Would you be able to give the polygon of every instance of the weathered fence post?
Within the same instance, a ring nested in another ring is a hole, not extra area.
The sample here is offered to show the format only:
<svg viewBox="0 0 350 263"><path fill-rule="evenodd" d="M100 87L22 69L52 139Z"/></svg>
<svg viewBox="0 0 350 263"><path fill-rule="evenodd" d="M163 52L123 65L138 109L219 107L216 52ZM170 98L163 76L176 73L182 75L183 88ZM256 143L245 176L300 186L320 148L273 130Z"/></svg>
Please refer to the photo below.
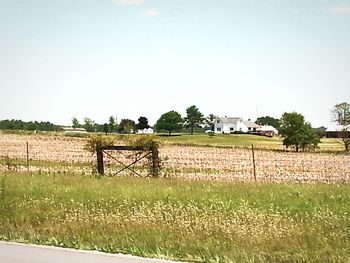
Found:
<svg viewBox="0 0 350 263"><path fill-rule="evenodd" d="M97 170L98 174L103 175L104 175L104 169L103 156L103 152L101 147L97 146L96 147L97 163Z"/></svg>
<svg viewBox="0 0 350 263"><path fill-rule="evenodd" d="M153 146L151 149L152 153L152 169L151 167L153 177L158 177L159 175L160 169L159 152L157 147Z"/></svg>
<svg viewBox="0 0 350 263"><path fill-rule="evenodd" d="M254 147L252 143L252 150L253 164L253 169L254 179L256 182L256 171L255 158Z"/></svg>
<svg viewBox="0 0 350 263"><path fill-rule="evenodd" d="M26 152L27 156L26 154L27 168L28 173L29 171L29 144L27 140L26 145Z"/></svg>

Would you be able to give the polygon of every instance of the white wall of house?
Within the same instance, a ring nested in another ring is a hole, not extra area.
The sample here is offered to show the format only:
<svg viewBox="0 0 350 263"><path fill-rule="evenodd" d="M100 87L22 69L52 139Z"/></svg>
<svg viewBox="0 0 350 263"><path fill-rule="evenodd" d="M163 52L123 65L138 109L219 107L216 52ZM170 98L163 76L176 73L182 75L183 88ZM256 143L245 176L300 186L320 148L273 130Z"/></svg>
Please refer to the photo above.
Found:
<svg viewBox="0 0 350 263"><path fill-rule="evenodd" d="M219 122L216 121L214 124L214 133L223 133L223 124Z"/></svg>
<svg viewBox="0 0 350 263"><path fill-rule="evenodd" d="M242 119L237 123L236 130L237 131L246 133L248 132L248 128L243 120Z"/></svg>
<svg viewBox="0 0 350 263"><path fill-rule="evenodd" d="M234 123L224 123L223 126L223 132L226 133L231 133L235 131L236 131L236 124Z"/></svg>
<svg viewBox="0 0 350 263"><path fill-rule="evenodd" d="M226 118L219 118L215 121L214 128L214 132L217 133L228 133L226 134L237 132L242 132L246 133L248 130L248 129L243 120L244 119L238 118L230 118L224 117Z"/></svg>

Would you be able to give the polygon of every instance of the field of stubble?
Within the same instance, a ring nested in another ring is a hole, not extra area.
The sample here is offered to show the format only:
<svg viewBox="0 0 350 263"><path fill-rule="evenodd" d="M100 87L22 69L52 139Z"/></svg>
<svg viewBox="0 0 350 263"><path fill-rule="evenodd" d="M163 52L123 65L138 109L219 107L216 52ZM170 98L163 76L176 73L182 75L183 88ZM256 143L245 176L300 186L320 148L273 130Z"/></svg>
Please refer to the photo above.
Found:
<svg viewBox="0 0 350 263"><path fill-rule="evenodd" d="M182 146L169 144L163 144L160 149L160 156L162 160L162 176L174 178L183 178L193 180L221 180L225 181L240 180L252 180L278 182L288 181L309 182L346 183L350 181L350 167L349 156L333 153L300 153L265 150L255 150L255 158L256 174L254 178L253 158L251 149L227 147ZM95 157L85 149L86 139L60 136L30 135L0 134L0 157L2 161L0 168L3 172L4 170L63 173L86 174L94 172ZM114 170L118 169L116 162L111 158L105 156L107 175L112 175ZM124 163L128 163L133 158L132 153L125 153L121 154L111 153ZM27 154L27 141L29 146L29 169L26 162Z"/></svg>

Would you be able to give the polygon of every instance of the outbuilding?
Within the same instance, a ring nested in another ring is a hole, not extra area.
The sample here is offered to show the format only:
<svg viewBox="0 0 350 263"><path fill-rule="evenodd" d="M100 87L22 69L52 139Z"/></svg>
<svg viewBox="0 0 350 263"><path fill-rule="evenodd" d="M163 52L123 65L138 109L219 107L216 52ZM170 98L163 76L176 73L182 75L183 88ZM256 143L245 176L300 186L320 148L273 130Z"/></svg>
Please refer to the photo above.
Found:
<svg viewBox="0 0 350 263"><path fill-rule="evenodd" d="M86 129L85 128L81 128L65 127L61 127L61 131L62 130L66 133L87 133Z"/></svg>

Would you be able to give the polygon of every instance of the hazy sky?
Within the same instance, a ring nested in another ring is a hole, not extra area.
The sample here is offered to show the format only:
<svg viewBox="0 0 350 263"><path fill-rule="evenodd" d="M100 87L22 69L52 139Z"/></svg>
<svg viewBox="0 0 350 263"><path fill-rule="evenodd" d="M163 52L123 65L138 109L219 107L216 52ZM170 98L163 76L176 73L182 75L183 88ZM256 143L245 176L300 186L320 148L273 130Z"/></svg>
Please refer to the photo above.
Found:
<svg viewBox="0 0 350 263"><path fill-rule="evenodd" d="M74 115L81 121L86 116L100 123L108 122L108 116L138 120L139 115L147 117L152 125L165 112L175 110L184 115L188 106L195 105L206 115L213 113L220 116L251 118L268 115L280 118L283 112L298 111L314 126L328 125L330 118L330 109L337 103L350 101L350 1L323 0L0 0L0 119L14 119L46 121L69 125Z"/></svg>

